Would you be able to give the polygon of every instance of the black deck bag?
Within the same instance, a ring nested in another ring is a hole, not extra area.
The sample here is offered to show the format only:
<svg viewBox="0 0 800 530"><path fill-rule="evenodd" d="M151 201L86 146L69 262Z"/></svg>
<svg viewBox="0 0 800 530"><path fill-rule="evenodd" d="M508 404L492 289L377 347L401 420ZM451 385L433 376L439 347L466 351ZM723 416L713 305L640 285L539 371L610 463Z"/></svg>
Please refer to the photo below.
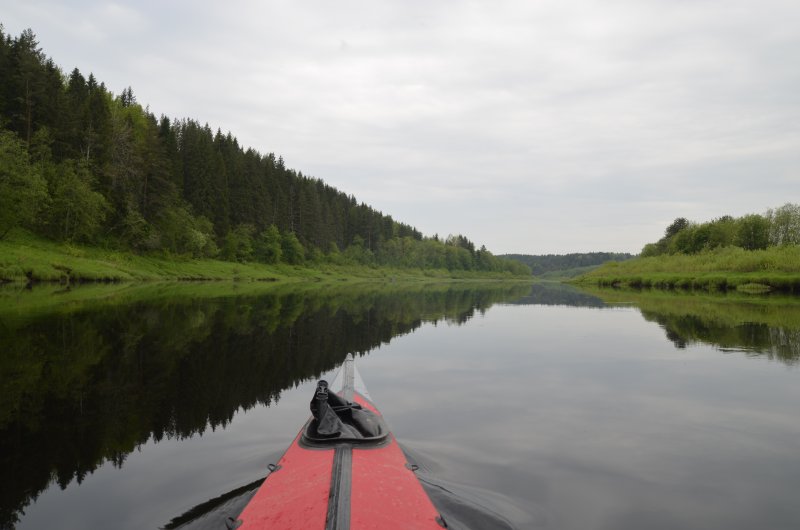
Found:
<svg viewBox="0 0 800 530"><path fill-rule="evenodd" d="M350 442L355 443L375 443L383 441L388 436L388 429L381 416L363 408L360 404L347 401L337 394L329 391L327 381L321 380L318 384L314 397L311 401L310 406L312 418L304 430L303 441L314 444L324 444Z"/></svg>

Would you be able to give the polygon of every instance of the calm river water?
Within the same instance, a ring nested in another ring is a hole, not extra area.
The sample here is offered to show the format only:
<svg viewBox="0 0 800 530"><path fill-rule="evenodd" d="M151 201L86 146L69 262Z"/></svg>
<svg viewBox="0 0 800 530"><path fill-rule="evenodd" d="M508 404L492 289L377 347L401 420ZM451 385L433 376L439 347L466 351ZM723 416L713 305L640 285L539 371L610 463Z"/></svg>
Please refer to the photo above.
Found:
<svg viewBox="0 0 800 530"><path fill-rule="evenodd" d="M358 369L397 437L434 491L443 486L476 513L474 522L495 520L498 528L593 529L800 529L800 300L781 297L608 291L584 292L556 285L479 286L463 284L413 288L348 286L319 288L190 286L86 287L58 293L54 287L36 287L31 291L0 289L0 528L58 529L225 528L220 519L235 512L293 439L306 417L316 378L331 377L348 352L354 352Z"/></svg>

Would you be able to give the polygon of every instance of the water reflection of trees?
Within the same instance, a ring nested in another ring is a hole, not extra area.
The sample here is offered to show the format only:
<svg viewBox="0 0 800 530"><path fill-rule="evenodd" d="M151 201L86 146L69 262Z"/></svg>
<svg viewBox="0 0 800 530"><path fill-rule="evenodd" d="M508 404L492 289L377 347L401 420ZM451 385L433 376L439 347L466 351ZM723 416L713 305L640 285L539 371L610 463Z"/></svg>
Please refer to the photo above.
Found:
<svg viewBox="0 0 800 530"><path fill-rule="evenodd" d="M800 358L800 330L780 327L772 327L764 323L744 322L731 326L715 322L696 315L672 316L642 311L643 316L650 321L656 322L664 329L669 340L673 342L677 348L685 348L689 345L696 343L711 344L724 351L741 351L757 356L762 356L789 364L796 364Z"/></svg>
<svg viewBox="0 0 800 530"><path fill-rule="evenodd" d="M83 310L55 312L0 323L0 382L0 464L4 472L0 487L0 528L14 523L23 508L54 480L63 488L73 480L79 481L108 459L119 467L136 447L151 439L188 437L229 423L237 410L276 401L282 390L335 367L348 352L364 353L420 326L423 322L443 319L460 324L497 302L526 294L525 287L466 288L429 286L415 290L326 289L231 297L197 298L187 296L96 307L83 303Z"/></svg>
<svg viewBox="0 0 800 530"><path fill-rule="evenodd" d="M717 295L604 289L591 291L611 304L623 302L637 306L646 320L656 323L663 328L668 339L678 348L685 348L692 344L710 344L724 351L736 351L793 365L800 363L800 298L781 296L765 296L761 297L739 294L723 294Z"/></svg>
<svg viewBox="0 0 800 530"><path fill-rule="evenodd" d="M608 306L600 297L584 292L577 288L570 285L551 282L543 282L541 283L535 283L531 286L528 294L513 301L512 304L517 305L540 305L602 308Z"/></svg>

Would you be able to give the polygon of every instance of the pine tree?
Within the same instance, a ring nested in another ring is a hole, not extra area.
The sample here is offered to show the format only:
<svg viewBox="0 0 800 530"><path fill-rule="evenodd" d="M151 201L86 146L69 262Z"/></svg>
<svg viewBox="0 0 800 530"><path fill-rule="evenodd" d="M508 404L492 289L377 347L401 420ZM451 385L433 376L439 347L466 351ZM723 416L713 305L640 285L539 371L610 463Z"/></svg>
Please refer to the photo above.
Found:
<svg viewBox="0 0 800 530"><path fill-rule="evenodd" d="M44 100L44 57L32 30L27 29L12 43L11 54L11 62L14 75L11 77L13 97L9 102L9 115L11 119L11 128L29 145L40 116L39 104Z"/></svg>
<svg viewBox="0 0 800 530"><path fill-rule="evenodd" d="M0 22L0 128L4 128L8 126L8 117L10 113L9 105L10 97L13 92L11 81L12 81L14 71L11 65L11 50L12 42L10 36L5 35L3 26Z"/></svg>

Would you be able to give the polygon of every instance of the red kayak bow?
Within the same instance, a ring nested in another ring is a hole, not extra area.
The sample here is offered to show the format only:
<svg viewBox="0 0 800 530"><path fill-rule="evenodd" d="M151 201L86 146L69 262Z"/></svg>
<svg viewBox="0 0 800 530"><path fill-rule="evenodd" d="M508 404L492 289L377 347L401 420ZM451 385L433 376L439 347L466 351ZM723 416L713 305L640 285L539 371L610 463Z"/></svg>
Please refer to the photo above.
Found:
<svg viewBox="0 0 800 530"><path fill-rule="evenodd" d="M329 391L326 381L320 381L311 404L312 415L278 463L240 515L234 527L242 530L283 529L355 530L360 529L439 529L447 526L417 479L403 452L370 398L354 365L352 356L348 355L332 388L339 388L339 392Z"/></svg>

